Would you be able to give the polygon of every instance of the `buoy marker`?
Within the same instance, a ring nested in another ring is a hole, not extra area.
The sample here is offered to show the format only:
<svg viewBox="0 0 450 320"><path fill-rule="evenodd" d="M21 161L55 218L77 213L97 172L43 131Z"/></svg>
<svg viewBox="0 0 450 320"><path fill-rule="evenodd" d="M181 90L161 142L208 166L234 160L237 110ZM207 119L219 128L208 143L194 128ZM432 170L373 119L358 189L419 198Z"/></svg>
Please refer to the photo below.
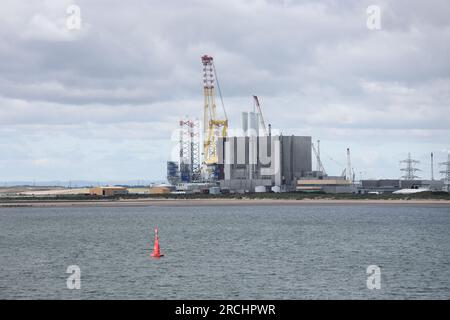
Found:
<svg viewBox="0 0 450 320"><path fill-rule="evenodd" d="M151 252L151 257L155 258L159 258L164 256L160 251L159 243L158 228L155 228L155 232L154 247L152 254Z"/></svg>

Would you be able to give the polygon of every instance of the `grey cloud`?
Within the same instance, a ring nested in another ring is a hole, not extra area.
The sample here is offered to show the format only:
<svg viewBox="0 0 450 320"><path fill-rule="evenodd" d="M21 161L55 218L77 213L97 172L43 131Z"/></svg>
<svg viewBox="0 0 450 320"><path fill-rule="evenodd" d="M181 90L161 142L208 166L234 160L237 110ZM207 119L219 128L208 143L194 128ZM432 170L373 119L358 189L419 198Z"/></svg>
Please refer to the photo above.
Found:
<svg viewBox="0 0 450 320"><path fill-rule="evenodd" d="M179 117L186 115L200 117L202 109L201 69L200 56L207 53L215 57L227 109L234 127L239 123L239 112L252 107L251 94L260 96L267 119L276 127L330 139L343 138L348 144L359 143L364 139L371 145L382 142L384 132L405 143L415 139L422 154L427 142L430 148L444 148L449 137L450 59L450 22L447 16L450 6L447 1L303 1L180 1L97 1L87 0L65 1L49 0L40 2L4 0L0 9L0 134L13 140L0 140L8 155L0 158L6 167L13 158L25 159L23 150L33 147L26 143L21 150L13 145L31 139L43 149L42 153L31 153L36 162L33 166L25 164L20 169L25 172L40 163L41 167L49 163L61 169L56 178L64 178L64 164L71 158L57 154L44 142L50 139L54 145L76 144L79 149L110 160L113 166L140 157L139 150L169 139ZM72 2L80 6L83 22L82 31L70 31L65 28L66 8ZM369 31L366 27L366 7L377 3L382 9L382 31ZM146 159L157 169L170 150L165 148L165 155ZM90 149L94 141L102 141L105 149ZM163 172L149 169L157 178L162 178ZM139 148L131 147L134 140L139 141ZM113 144L114 139L123 143L120 147ZM83 164L90 166L88 156ZM127 140L131 151L126 151Z"/></svg>

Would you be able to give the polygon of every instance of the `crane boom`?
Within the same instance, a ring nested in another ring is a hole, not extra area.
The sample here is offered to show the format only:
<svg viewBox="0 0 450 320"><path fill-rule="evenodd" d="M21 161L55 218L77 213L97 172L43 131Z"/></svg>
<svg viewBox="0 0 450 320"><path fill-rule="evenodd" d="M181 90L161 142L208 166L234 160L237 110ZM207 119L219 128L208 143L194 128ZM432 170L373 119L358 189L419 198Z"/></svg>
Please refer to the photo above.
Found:
<svg viewBox="0 0 450 320"><path fill-rule="evenodd" d="M255 95L253 95L254 101L260 115L260 119L261 123L264 133L265 136L267 136L267 131L263 115L261 107L259 101L258 97Z"/></svg>
<svg viewBox="0 0 450 320"><path fill-rule="evenodd" d="M311 142L311 145L315 155L316 155L316 160L318 164L319 170L320 171L324 174L322 175L326 175L326 173L320 158L320 155L316 149L313 142L312 144Z"/></svg>
<svg viewBox="0 0 450 320"><path fill-rule="evenodd" d="M216 73L212 57L207 55L202 56L204 89L204 113L203 134L204 138L203 147L203 163L207 165L214 165L218 163L217 147L218 137L227 137L228 122L219 86L218 87L224 113L224 117L222 118L218 117L216 108L215 97L215 85L218 84Z"/></svg>

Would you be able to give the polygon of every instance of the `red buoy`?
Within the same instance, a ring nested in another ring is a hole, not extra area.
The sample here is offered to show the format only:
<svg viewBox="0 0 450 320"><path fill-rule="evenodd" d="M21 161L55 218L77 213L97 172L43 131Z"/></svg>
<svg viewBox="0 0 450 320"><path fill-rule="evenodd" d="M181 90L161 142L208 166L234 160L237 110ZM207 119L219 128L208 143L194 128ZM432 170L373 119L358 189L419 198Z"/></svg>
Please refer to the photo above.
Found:
<svg viewBox="0 0 450 320"><path fill-rule="evenodd" d="M165 256L160 252L159 242L158 229L159 228L155 228L155 232L154 249L152 254L151 252L151 257L158 258Z"/></svg>

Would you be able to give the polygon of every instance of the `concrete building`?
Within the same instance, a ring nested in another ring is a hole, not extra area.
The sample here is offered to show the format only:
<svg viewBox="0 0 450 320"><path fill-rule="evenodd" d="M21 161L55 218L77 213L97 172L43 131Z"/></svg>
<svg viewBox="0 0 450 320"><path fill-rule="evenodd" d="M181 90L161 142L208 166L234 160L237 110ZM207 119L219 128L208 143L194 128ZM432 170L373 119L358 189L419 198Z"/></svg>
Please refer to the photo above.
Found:
<svg viewBox="0 0 450 320"><path fill-rule="evenodd" d="M89 191L90 195L105 196L111 196L128 194L128 190L126 187L112 186L108 186L106 187L100 187L90 188Z"/></svg>
<svg viewBox="0 0 450 320"><path fill-rule="evenodd" d="M357 193L358 191L356 186L350 181L345 179L345 177L325 177L322 179L314 179L304 178L297 180L297 184L296 191L302 191L307 192L320 191L328 193Z"/></svg>
<svg viewBox="0 0 450 320"><path fill-rule="evenodd" d="M391 193L393 192L401 189L400 182L402 180L396 179L382 179L378 180L362 180L361 183L361 193L375 192L380 193Z"/></svg>
<svg viewBox="0 0 450 320"><path fill-rule="evenodd" d="M220 173L220 188L238 192L254 192L256 187L260 187L265 186L268 192L272 186L279 186L286 191L292 191L296 189L296 185L297 179L305 176L312 171L311 146L311 137L307 136L257 136L256 134L248 136L220 138L218 142L218 153Z"/></svg>
<svg viewBox="0 0 450 320"><path fill-rule="evenodd" d="M377 180L362 180L360 189L361 193L373 192L386 193L391 193L403 189L412 189L425 188L431 191L442 191L444 184L444 180L411 180L389 179L381 179Z"/></svg>
<svg viewBox="0 0 450 320"><path fill-rule="evenodd" d="M185 193L189 194L196 193L208 193L210 189L210 188L218 186L215 184L217 183L209 183L205 182L207 183L180 183L176 185L176 191Z"/></svg>
<svg viewBox="0 0 450 320"><path fill-rule="evenodd" d="M167 176L167 180L171 185L175 185L180 182L180 173L179 166L178 162L172 161L168 161L167 164L167 173L166 178Z"/></svg>
<svg viewBox="0 0 450 320"><path fill-rule="evenodd" d="M174 187L166 185L160 185L158 186L153 186L149 188L149 194L168 194L175 189L174 188Z"/></svg>
<svg viewBox="0 0 450 320"><path fill-rule="evenodd" d="M431 191L443 191L444 185L445 185L443 180L419 180L419 183L415 184L411 183L413 188L425 188L430 190ZM402 188L406 188L404 180L402 180L401 183L402 186L405 186L405 187ZM416 182L415 179L414 181L410 181L412 182Z"/></svg>

